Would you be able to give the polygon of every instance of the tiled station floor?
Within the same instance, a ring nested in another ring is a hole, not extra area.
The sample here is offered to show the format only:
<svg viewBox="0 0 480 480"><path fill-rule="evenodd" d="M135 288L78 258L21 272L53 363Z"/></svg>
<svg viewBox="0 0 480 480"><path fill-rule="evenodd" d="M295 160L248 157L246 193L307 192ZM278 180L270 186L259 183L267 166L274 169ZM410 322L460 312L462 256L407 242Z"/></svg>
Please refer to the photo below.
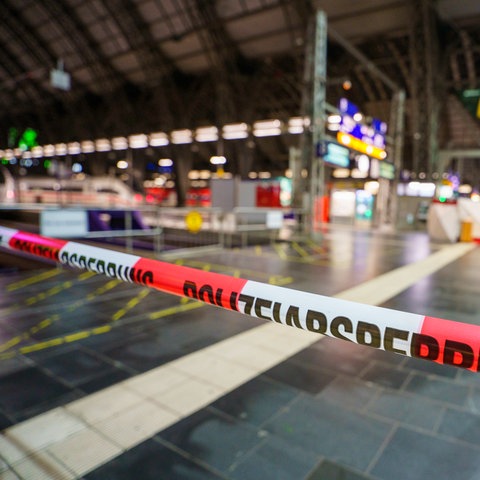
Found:
<svg viewBox="0 0 480 480"><path fill-rule="evenodd" d="M284 479L401 480L425 478L471 480L480 478L480 374L388 353L288 328L83 271L36 265L35 269L17 269L1 260L13 254L2 252L0 265L0 479L204 479L277 480ZM424 232L413 232L395 235L339 228L328 231L318 242L292 242L224 250L172 262L319 294L340 297L406 311L480 325L480 250L471 244L433 245Z"/></svg>

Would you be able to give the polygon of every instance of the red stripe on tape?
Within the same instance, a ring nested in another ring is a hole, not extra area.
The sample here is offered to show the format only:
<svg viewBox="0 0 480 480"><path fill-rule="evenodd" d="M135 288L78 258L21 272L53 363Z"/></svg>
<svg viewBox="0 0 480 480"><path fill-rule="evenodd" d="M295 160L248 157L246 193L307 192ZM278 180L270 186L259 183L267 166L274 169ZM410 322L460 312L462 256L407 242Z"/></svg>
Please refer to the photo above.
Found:
<svg viewBox="0 0 480 480"><path fill-rule="evenodd" d="M414 356L416 356L437 362L442 364L451 365L479 372L480 330L479 326L448 320L432 317L425 317L421 330L421 334L412 340L412 350L419 354Z"/></svg>
<svg viewBox="0 0 480 480"><path fill-rule="evenodd" d="M204 271L182 266L171 264L149 259L141 258L135 265L135 270L148 279L146 284L159 290L176 295L190 297L208 303L232 310L238 310L238 295L246 284L247 280L211 272Z"/></svg>
<svg viewBox="0 0 480 480"><path fill-rule="evenodd" d="M18 231L9 239L9 246L14 249L27 252L39 256L57 261L59 260L59 250L68 242L66 241L44 237L35 234L19 231Z"/></svg>

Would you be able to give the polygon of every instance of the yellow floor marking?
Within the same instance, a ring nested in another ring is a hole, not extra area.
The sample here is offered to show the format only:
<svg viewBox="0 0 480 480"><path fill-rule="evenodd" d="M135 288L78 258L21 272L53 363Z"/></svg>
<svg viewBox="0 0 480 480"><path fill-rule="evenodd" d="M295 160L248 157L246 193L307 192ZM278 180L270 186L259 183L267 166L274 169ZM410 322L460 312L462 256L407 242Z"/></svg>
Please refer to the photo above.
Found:
<svg viewBox="0 0 480 480"><path fill-rule="evenodd" d="M275 243L273 246L279 257L283 260L287 260L287 256L281 245Z"/></svg>
<svg viewBox="0 0 480 480"><path fill-rule="evenodd" d="M220 273L224 273L227 272L228 274L238 278L243 276L246 277L253 277L266 276L266 272L262 272L254 270L246 269L236 269L232 266L220 264L208 263L209 271L213 269L214 270ZM205 262L193 260L187 260L182 263L186 266L205 269ZM228 272L232 272L232 269L235 273L231 274Z"/></svg>
<svg viewBox="0 0 480 480"><path fill-rule="evenodd" d="M10 313L15 311L21 308L26 305L31 306L48 297L56 294L63 290L65 290L73 287L74 285L73 281L67 280L59 286L54 287L46 292L42 292L34 296L28 298L22 302L19 302L6 309L6 313ZM93 272L85 272L77 276L77 281L83 281L97 274Z"/></svg>
<svg viewBox="0 0 480 480"><path fill-rule="evenodd" d="M94 328L55 338L19 348L18 350L0 354L0 360L8 359L20 354L26 354L61 345L65 343L70 343L96 335L107 333L111 330L111 326L107 325Z"/></svg>
<svg viewBox="0 0 480 480"><path fill-rule="evenodd" d="M153 290L147 289L145 288L135 297L131 299L127 302L126 307L120 309L112 315L112 321L116 321L123 317L126 314L137 305L143 299Z"/></svg>
<svg viewBox="0 0 480 480"><path fill-rule="evenodd" d="M307 242L308 246L317 252L322 254L326 254L328 253L328 249L326 247L317 245L310 239L308 239Z"/></svg>
<svg viewBox="0 0 480 480"><path fill-rule="evenodd" d="M59 321L61 317L59 314L54 314L41 321L37 324L31 327L25 332L14 337L0 346L0 352L4 352L24 340L31 338L31 335L36 333L41 330L46 328L55 322ZM93 292L87 295L86 300L87 302L93 300L98 296L110 290L120 283L120 280L114 279L98 288ZM79 300L69 305L66 312L71 312L86 302L83 300Z"/></svg>
<svg viewBox="0 0 480 480"><path fill-rule="evenodd" d="M298 253L299 253L302 258L307 258L312 256L305 250L305 249L300 246L300 244L294 241L293 243L292 241L292 248Z"/></svg>
<svg viewBox="0 0 480 480"><path fill-rule="evenodd" d="M78 341L93 335L105 333L111 331L112 327L107 324L99 326L89 330L82 331L19 348L17 351L6 352L17 345L23 340L31 339L31 335L49 326L60 319L60 314L55 314L38 323L26 332L11 339L0 346L0 359L10 358L18 353L22 354L49 348L63 344ZM163 318L167 316L188 311L205 306L204 303L193 301L189 298L181 297L179 305L171 307L149 314L148 319L153 320ZM152 290L145 288L135 297L129 300L124 308L120 309L112 316L112 320L116 321L123 317L132 309L140 303ZM85 298L89 301L113 288L120 283L120 280L114 279L101 286L91 293ZM268 282L275 285L285 285L293 282L293 277L284 277L280 275L274 275L269 278ZM68 311L72 311L80 305L84 303L84 299L73 303L69 306ZM209 271L212 265L199 262L205 271ZM54 287L49 292L53 294L61 290L59 287ZM236 269L233 276L240 277L241 271ZM88 278L93 275L92 272L85 272L90 275L84 275L84 279Z"/></svg>
<svg viewBox="0 0 480 480"><path fill-rule="evenodd" d="M199 302L190 302L185 304L172 307L161 310L157 312L150 313L148 317L149 319L154 320L178 313L184 312L205 306L206 304Z"/></svg>
<svg viewBox="0 0 480 480"><path fill-rule="evenodd" d="M293 282L293 278L292 277L274 276L272 278L274 282L274 283L269 281L269 283L280 286L289 284Z"/></svg>
<svg viewBox="0 0 480 480"><path fill-rule="evenodd" d="M49 270L45 272L40 273L28 278L11 284L7 286L6 291L11 292L19 289L42 281L60 274L63 271L59 268L54 268L56 269Z"/></svg>

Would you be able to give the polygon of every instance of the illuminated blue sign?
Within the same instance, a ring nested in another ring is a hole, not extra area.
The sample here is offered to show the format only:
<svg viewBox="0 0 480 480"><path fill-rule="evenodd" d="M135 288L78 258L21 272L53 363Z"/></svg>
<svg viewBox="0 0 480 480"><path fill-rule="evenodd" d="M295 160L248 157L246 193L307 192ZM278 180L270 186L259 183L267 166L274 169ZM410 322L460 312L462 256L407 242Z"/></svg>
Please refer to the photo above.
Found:
<svg viewBox="0 0 480 480"><path fill-rule="evenodd" d="M385 149L385 137L387 130L387 124L384 122L373 118L369 125L360 123L363 116L356 105L350 102L346 98L341 98L339 104L339 108L341 115L340 132L346 133L364 142L365 144L373 146L383 150Z"/></svg>

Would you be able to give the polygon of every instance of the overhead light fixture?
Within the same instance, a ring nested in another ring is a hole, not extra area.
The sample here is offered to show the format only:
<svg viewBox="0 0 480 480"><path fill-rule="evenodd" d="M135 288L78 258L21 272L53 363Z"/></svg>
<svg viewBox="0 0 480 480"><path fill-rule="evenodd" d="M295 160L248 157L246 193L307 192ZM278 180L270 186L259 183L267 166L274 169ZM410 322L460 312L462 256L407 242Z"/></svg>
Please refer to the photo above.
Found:
<svg viewBox="0 0 480 480"><path fill-rule="evenodd" d="M55 144L55 154L61 156L63 156L67 154L67 146L65 143Z"/></svg>
<svg viewBox="0 0 480 480"><path fill-rule="evenodd" d="M128 148L128 142L126 137L114 137L111 142L113 150L127 150Z"/></svg>
<svg viewBox="0 0 480 480"><path fill-rule="evenodd" d="M67 144L67 146L68 154L73 155L80 154L81 152L80 142L71 142Z"/></svg>
<svg viewBox="0 0 480 480"><path fill-rule="evenodd" d="M32 156L35 158L42 158L43 156L43 148L40 146L36 146L32 148Z"/></svg>
<svg viewBox="0 0 480 480"><path fill-rule="evenodd" d="M147 135L143 134L136 134L134 135L130 135L128 138L129 142L129 146L134 149L144 148L148 147L148 139Z"/></svg>
<svg viewBox="0 0 480 480"><path fill-rule="evenodd" d="M111 146L109 140L105 138L101 138L103 139L99 139L95 140L95 150L98 152L106 152L111 150Z"/></svg>
<svg viewBox="0 0 480 480"><path fill-rule="evenodd" d="M222 137L228 140L239 139L243 139L248 137L248 125L245 123L235 123L233 124L228 124L223 126L222 131Z"/></svg>
<svg viewBox="0 0 480 480"><path fill-rule="evenodd" d="M212 156L210 159L210 163L213 165L224 165L227 161L225 157L223 156Z"/></svg>
<svg viewBox="0 0 480 480"><path fill-rule="evenodd" d="M50 144L49 145L45 145L43 148L44 156L50 157L55 155L55 149L54 145Z"/></svg>
<svg viewBox="0 0 480 480"><path fill-rule="evenodd" d="M163 158L158 160L158 165L161 167L169 167L173 166L173 160L169 158Z"/></svg>
<svg viewBox="0 0 480 480"><path fill-rule="evenodd" d="M93 141L89 140L84 140L86 141L82 141L80 145L81 147L82 153L91 153L95 151L95 145Z"/></svg>
<svg viewBox="0 0 480 480"><path fill-rule="evenodd" d="M163 132L154 132L156 133L151 133L149 136L149 142L150 146L154 147L161 146L165 146L169 144L169 140L167 134Z"/></svg>
<svg viewBox="0 0 480 480"><path fill-rule="evenodd" d="M304 118L302 117L293 117L289 119L287 129L289 134L299 134L303 133L305 124Z"/></svg>
<svg viewBox="0 0 480 480"><path fill-rule="evenodd" d="M187 144L192 143L192 131L188 129L182 129L180 130L175 130L170 133L171 141L174 144Z"/></svg>
<svg viewBox="0 0 480 480"><path fill-rule="evenodd" d="M282 122L277 119L273 120L266 120L258 121L253 124L253 135L257 137L276 136L282 134Z"/></svg>
<svg viewBox="0 0 480 480"><path fill-rule="evenodd" d="M200 127L196 129L195 134L195 140L198 142L202 142L217 141L218 139L218 128L214 126L209 126L207 127Z"/></svg>
<svg viewBox="0 0 480 480"><path fill-rule="evenodd" d="M117 167L118 168L124 170L128 168L128 162L125 160L119 160L116 165Z"/></svg>
<svg viewBox="0 0 480 480"><path fill-rule="evenodd" d="M333 123L338 124L340 123L342 119L341 115L337 114L331 114L333 115L329 115L327 118L328 123Z"/></svg>

